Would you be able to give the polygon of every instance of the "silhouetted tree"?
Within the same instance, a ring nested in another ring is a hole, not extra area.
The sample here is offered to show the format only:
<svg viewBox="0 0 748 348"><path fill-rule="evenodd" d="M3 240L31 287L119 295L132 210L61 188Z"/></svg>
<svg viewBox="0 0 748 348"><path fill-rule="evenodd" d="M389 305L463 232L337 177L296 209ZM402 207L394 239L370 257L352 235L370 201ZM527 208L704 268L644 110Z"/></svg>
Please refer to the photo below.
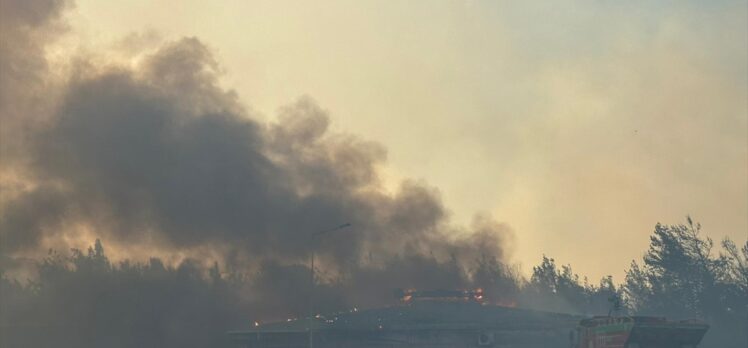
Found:
<svg viewBox="0 0 748 348"><path fill-rule="evenodd" d="M748 247L743 248L742 255L732 241L726 239L722 244L724 252L715 257L712 252L714 245L712 239L701 237L701 226L688 217L685 225L663 225L658 223L650 240L650 246L643 258L643 265L633 262L627 273L623 291L631 308L635 313L655 315L664 315L674 318L701 318L711 324L712 328L705 339L705 346L724 347L744 347L748 341L745 330L748 325L748 295L746 281L746 256L748 256Z"/></svg>
<svg viewBox="0 0 748 348"><path fill-rule="evenodd" d="M299 292L308 289L309 270L305 264L286 264L266 259L251 276L238 272L238 266L230 264L224 270L215 262L210 268L194 260L186 260L175 266L166 265L156 257L144 263L110 261L101 242L97 241L85 251L73 249L68 257L52 251L36 265L37 277L25 283L9 278L0 268L0 346L113 347L184 347L227 346L225 331L235 328L247 328L252 321L304 316L308 308L308 298ZM341 276L319 275L315 290L316 308L322 313L358 306L378 306L393 301L389 294L394 286L410 287L418 284L431 288L482 287L491 303L508 304L515 300L519 306L541 310L596 315L611 313L649 314L674 318L702 318L712 326L701 347L708 348L746 347L748 316L748 242L739 248L732 240L724 240L718 256L713 254L714 243L700 234L701 226L689 218L686 224L672 226L656 224L649 247L641 262L632 263L620 288L609 275L595 285L575 273L569 264L558 267L554 259L544 256L527 281L491 254L482 254L468 271L454 258L440 261L430 255L410 254L396 257L376 267L354 264Z"/></svg>
<svg viewBox="0 0 748 348"><path fill-rule="evenodd" d="M568 312L591 315L602 315L611 311L611 298L621 298L621 292L614 284L611 276L603 277L598 286L590 284L586 277L582 283L578 274L574 273L570 265L563 265L560 270L556 265L555 260L544 255L540 265L534 267L529 283L522 290L521 297L523 306L543 310L561 312Z"/></svg>
<svg viewBox="0 0 748 348"><path fill-rule="evenodd" d="M38 266L39 279L25 285L3 278L0 283L2 294L0 322L0 346L7 347L173 347L202 347L219 345L227 340L225 333L229 328L246 326L250 321L247 303L242 298L240 288L224 280L217 266L211 268L207 277L193 261L187 260L175 268L165 267L159 259L152 259L146 264L134 264L126 261L114 266L106 256L101 242L97 240L94 246L83 252L74 248L68 258L52 252Z"/></svg>
<svg viewBox="0 0 748 348"><path fill-rule="evenodd" d="M472 277L473 287L483 289L485 295L487 300L493 303L503 305L516 305L518 301L519 287L521 282L520 276L505 264L501 262L491 255L482 254L476 261L476 268L472 271Z"/></svg>

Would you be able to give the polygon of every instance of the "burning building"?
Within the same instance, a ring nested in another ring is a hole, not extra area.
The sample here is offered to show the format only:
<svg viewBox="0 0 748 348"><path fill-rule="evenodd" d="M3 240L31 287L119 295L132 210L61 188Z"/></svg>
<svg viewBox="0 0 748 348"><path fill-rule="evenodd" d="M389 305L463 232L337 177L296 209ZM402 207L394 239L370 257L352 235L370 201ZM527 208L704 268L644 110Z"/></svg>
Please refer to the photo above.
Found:
<svg viewBox="0 0 748 348"><path fill-rule="evenodd" d="M582 318L574 315L543 312L481 303L482 291L405 291L400 294L403 301L400 305L374 309L352 311L296 320L258 325L249 330L229 332L233 340L249 348L301 348L310 346L310 335L313 340L313 346L320 348L345 347L370 348L467 347L567 348L571 345L570 334Z"/></svg>
<svg viewBox="0 0 748 348"><path fill-rule="evenodd" d="M306 347L331 348L355 347L360 348L436 348L440 347L536 348L696 348L709 326L694 320L672 321L657 317L614 317L610 316L587 318L575 315L537 311L483 303L483 291L479 290L459 290L397 291L402 301L400 305L360 311L356 309L346 312L262 325L256 324L251 330L230 332L232 339L248 348L302 348Z"/></svg>

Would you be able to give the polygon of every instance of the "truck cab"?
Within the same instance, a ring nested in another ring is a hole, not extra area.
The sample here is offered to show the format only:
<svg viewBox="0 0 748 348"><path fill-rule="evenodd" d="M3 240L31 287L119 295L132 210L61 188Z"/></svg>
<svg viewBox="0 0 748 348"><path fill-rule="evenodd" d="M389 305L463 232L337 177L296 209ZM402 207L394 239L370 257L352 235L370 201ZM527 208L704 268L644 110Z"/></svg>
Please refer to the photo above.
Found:
<svg viewBox="0 0 748 348"><path fill-rule="evenodd" d="M623 316L617 317L607 316L605 317L595 317L582 320L575 331L570 334L571 347L576 348L696 348L701 341L709 326L702 322L694 320L672 321L662 317L630 316Z"/></svg>

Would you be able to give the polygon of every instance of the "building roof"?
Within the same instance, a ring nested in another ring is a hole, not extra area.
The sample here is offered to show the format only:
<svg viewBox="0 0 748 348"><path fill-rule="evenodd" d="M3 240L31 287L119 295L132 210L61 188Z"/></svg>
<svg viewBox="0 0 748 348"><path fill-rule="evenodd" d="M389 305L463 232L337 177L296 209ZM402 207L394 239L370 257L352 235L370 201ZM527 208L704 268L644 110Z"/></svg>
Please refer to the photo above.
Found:
<svg viewBox="0 0 748 348"><path fill-rule="evenodd" d="M315 331L352 331L409 330L516 330L530 331L539 330L551 330L561 328L574 328L582 317L568 314L553 313L468 302L421 301L407 304L364 310L353 310L325 315L319 315L311 321ZM308 332L310 321L306 318L258 325L248 330L235 332L232 334Z"/></svg>

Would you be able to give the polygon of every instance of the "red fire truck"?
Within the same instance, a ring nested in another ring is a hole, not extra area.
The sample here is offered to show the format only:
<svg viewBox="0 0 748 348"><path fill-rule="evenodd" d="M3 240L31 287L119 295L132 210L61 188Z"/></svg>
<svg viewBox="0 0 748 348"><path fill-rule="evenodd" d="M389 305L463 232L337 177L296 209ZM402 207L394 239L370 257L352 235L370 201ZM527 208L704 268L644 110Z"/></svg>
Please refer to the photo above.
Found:
<svg viewBox="0 0 748 348"><path fill-rule="evenodd" d="M696 348L709 327L705 323L693 320L677 321L671 321L661 317L645 317L641 316L627 317L617 317L607 316L605 317L595 317L582 320L571 338L573 347L578 348Z"/></svg>

